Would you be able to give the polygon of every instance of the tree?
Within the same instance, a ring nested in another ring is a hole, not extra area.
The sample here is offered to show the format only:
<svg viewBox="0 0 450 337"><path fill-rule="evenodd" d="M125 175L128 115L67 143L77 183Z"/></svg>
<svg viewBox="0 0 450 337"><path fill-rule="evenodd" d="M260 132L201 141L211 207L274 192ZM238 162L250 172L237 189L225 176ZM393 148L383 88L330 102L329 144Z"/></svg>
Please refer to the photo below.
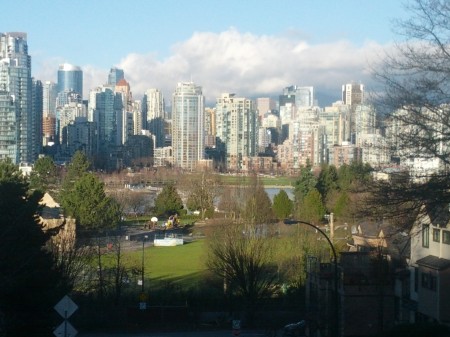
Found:
<svg viewBox="0 0 450 337"><path fill-rule="evenodd" d="M190 189L190 193L187 200L187 208L193 211L199 210L201 219L203 219L206 217L212 217L214 213L214 200L217 195L217 187L218 183L214 176L206 174L206 172L202 172L201 176L197 179L191 179Z"/></svg>
<svg viewBox="0 0 450 337"><path fill-rule="evenodd" d="M114 198L124 211L125 214L128 214L130 212L136 216L137 216L147 203L146 196L147 193L145 192L132 191L128 189L122 190L123 189L118 189L111 193L110 194L111 197Z"/></svg>
<svg viewBox="0 0 450 337"><path fill-rule="evenodd" d="M161 191L157 196L155 200L155 206L154 210L158 216L170 216L175 214L179 214L184 207L182 200L176 189L175 185L171 184L166 184Z"/></svg>
<svg viewBox="0 0 450 337"><path fill-rule="evenodd" d="M107 197L104 191L104 185L96 176L91 173L85 173L82 177L75 181L70 194L64 197L66 210L67 214L76 219L77 231L86 230L90 235L95 234L95 238L97 249L98 275L99 275L98 284L99 296L103 298L104 286L103 270L101 257L103 244L102 235L108 230L114 229L120 223L122 212L119 204L112 197Z"/></svg>
<svg viewBox="0 0 450 337"><path fill-rule="evenodd" d="M266 224L272 221L274 217L272 207L272 203L267 193L262 185L256 177L250 186L246 188L246 198L244 210L243 215L244 220L248 223L253 224Z"/></svg>
<svg viewBox="0 0 450 337"><path fill-rule="evenodd" d="M274 212L278 219L284 219L292 215L293 208L293 204L285 190L281 189L274 197L273 204L273 208Z"/></svg>
<svg viewBox="0 0 450 337"><path fill-rule="evenodd" d="M60 202L63 208L66 209L66 199L70 199L73 187L76 181L84 175L88 173L88 171L90 164L86 155L82 151L77 151L73 156L67 168L67 171L63 179L62 188L60 192Z"/></svg>
<svg viewBox="0 0 450 337"><path fill-rule="evenodd" d="M91 173L87 173L75 182L71 194L65 197L65 209L69 215L76 219L77 225L81 229L94 230L102 230L110 228L115 228L121 218L121 209L117 202L112 198L106 196L104 189L104 185L96 176Z"/></svg>
<svg viewBox="0 0 450 337"><path fill-rule="evenodd" d="M300 169L300 174L298 178L294 183L294 190L295 200L298 204L308 193L311 189L316 188L317 180L312 171L312 166L308 160L308 164Z"/></svg>
<svg viewBox="0 0 450 337"><path fill-rule="evenodd" d="M30 191L28 183L14 164L9 160L2 160L0 164L0 233L0 313L3 317L4 322L0 321L0 330L4 330L6 336L42 335L51 333L53 307L68 289L60 272L53 262L53 257L45 248L46 243L50 237L50 232L44 232L42 225L38 219L39 204L42 194L38 191Z"/></svg>
<svg viewBox="0 0 450 337"><path fill-rule="evenodd" d="M328 194L337 189L338 187L338 171L334 165L322 165L320 173L317 182L317 188L322 196L323 200L327 200Z"/></svg>
<svg viewBox="0 0 450 337"><path fill-rule="evenodd" d="M242 209L242 205L245 204L245 187L241 185L235 185L233 186L225 186L221 193L218 206L219 210L226 212L228 218L230 215L233 220L240 218Z"/></svg>
<svg viewBox="0 0 450 337"><path fill-rule="evenodd" d="M314 188L314 189L310 190L303 200L298 209L299 219L301 219L314 224L319 224L320 220L324 217L326 210L323 204L321 195L318 190Z"/></svg>
<svg viewBox="0 0 450 337"><path fill-rule="evenodd" d="M402 162L408 158L435 159L439 160L439 170L426 170L406 181L376 182L370 203L384 206L383 215L392 219L408 217L418 212L425 203L429 209L450 203L450 179L447 168L450 163L450 149L448 145L450 138L450 111L449 106L450 88L448 84L450 57L450 46L448 42L450 34L450 6L446 0L413 0L407 7L411 17L396 22L395 28L401 38L392 52L386 54L382 61L374 67L374 75L383 87L380 96L376 97L378 105L384 108L386 122L392 135L390 145L394 155Z"/></svg>
<svg viewBox="0 0 450 337"><path fill-rule="evenodd" d="M208 254L207 265L210 270L224 281L225 292L230 296L235 296L243 300L250 322L251 322L258 303L272 293L274 281L277 275L273 260L273 242L270 236L261 235L256 229L255 225L244 223L236 223L228 222L221 225L219 230L214 231L213 235L209 238L208 247Z"/></svg>
<svg viewBox="0 0 450 337"><path fill-rule="evenodd" d="M37 159L33 166L33 169L30 175L30 188L37 189L43 192L47 191L51 188L55 186L56 182L57 182L58 170L51 157L45 156Z"/></svg>

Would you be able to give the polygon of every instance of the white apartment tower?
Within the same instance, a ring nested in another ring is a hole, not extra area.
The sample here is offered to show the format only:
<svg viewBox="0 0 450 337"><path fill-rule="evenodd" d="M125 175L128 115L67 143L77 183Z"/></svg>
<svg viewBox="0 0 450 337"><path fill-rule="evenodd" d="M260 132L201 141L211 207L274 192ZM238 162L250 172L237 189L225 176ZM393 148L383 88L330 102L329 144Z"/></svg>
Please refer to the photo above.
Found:
<svg viewBox="0 0 450 337"><path fill-rule="evenodd" d="M179 82L172 96L172 134L173 162L174 166L189 170L195 170L199 161L204 159L204 98L201 87L192 82Z"/></svg>
<svg viewBox="0 0 450 337"><path fill-rule="evenodd" d="M155 147L163 147L164 145L165 134L164 130L165 110L165 103L162 92L159 89L153 88L146 90L144 97L143 104L143 113L145 120L145 124L143 128L151 132L155 139Z"/></svg>
<svg viewBox="0 0 450 337"><path fill-rule="evenodd" d="M351 110L350 119L350 140L353 145L356 141L356 121L355 110L357 106L364 104L364 88L363 84L351 83L350 84L346 84L342 86L342 100L344 104L350 106Z"/></svg>
<svg viewBox="0 0 450 337"><path fill-rule="evenodd" d="M244 157L249 157L256 156L258 133L258 126L256 114L256 109L254 101L246 98L239 97L235 97L235 94L224 93L216 102L216 135L225 146L226 156L226 165L229 170L241 170Z"/></svg>

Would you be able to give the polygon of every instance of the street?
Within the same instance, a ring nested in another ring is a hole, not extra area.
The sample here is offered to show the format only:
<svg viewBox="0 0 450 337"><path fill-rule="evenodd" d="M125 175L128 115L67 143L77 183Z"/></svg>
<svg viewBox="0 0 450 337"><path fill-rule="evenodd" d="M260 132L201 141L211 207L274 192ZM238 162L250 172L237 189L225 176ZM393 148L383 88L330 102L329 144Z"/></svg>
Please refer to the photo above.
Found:
<svg viewBox="0 0 450 337"><path fill-rule="evenodd" d="M229 330L200 331L176 332L159 332L137 333L97 333L81 333L76 336L81 337L230 337L234 336L231 329ZM243 330L239 333L239 337L264 337L265 335L263 331Z"/></svg>

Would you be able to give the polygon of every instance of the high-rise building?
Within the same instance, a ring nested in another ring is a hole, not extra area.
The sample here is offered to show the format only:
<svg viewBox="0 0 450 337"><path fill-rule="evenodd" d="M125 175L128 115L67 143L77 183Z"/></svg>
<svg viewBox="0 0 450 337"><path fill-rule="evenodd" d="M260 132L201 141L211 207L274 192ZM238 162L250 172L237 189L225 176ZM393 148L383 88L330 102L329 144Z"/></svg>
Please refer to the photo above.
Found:
<svg viewBox="0 0 450 337"><path fill-rule="evenodd" d="M67 127L70 123L74 122L76 118L81 117L87 118L87 114L86 107L83 103L71 102L57 108L58 122L58 127L59 131L58 133L60 145L61 144L67 145Z"/></svg>
<svg viewBox="0 0 450 337"><path fill-rule="evenodd" d="M75 92L81 96L79 97L83 97L83 75L82 71L80 67L66 63L61 65L60 65L58 70L57 77L57 83L58 93L69 92Z"/></svg>
<svg viewBox="0 0 450 337"><path fill-rule="evenodd" d="M143 101L143 114L146 119L146 124L145 128L150 131L155 138L155 147L163 147L165 138L164 126L165 118L165 104L163 96L161 91L157 89L151 88L153 89L148 89L145 93Z"/></svg>
<svg viewBox="0 0 450 337"><path fill-rule="evenodd" d="M69 123L66 127L65 134L67 151L69 156L73 156L76 151L82 151L90 158L96 155L96 150L95 123L87 121L87 117L77 117Z"/></svg>
<svg viewBox="0 0 450 337"><path fill-rule="evenodd" d="M174 166L190 170L196 169L199 161L204 159L204 97L202 93L202 88L191 82L179 82L172 98L172 136L173 162Z"/></svg>
<svg viewBox="0 0 450 337"><path fill-rule="evenodd" d="M272 98L266 97L262 97L264 98L257 98L256 101L256 105L259 115L260 118L262 118L268 113L272 113L276 108L276 102Z"/></svg>
<svg viewBox="0 0 450 337"><path fill-rule="evenodd" d="M1 118L0 133L2 137L0 139L0 158L10 157L14 163L32 163L35 159L35 151L33 148L33 138L37 128L31 123L35 123L40 118L33 118L32 86L31 71L31 58L28 54L27 37L26 33L14 32L8 33L0 33L0 101L1 102L0 111Z"/></svg>
<svg viewBox="0 0 450 337"><path fill-rule="evenodd" d="M353 106L355 105L359 105L364 103L364 84L351 83L349 84L342 85L342 100L344 104Z"/></svg>
<svg viewBox="0 0 450 337"><path fill-rule="evenodd" d="M342 86L342 100L346 105L350 106L351 113L350 116L350 140L353 145L356 141L356 110L355 110L358 105L364 104L364 88L363 84L351 83L350 84L346 84Z"/></svg>
<svg viewBox="0 0 450 337"><path fill-rule="evenodd" d="M305 87L301 87L294 85L295 86L290 86L283 89L283 94L279 96L279 103L280 107L286 105L286 103L291 103L297 107L297 108L302 107L309 107L317 105L314 94L314 87L310 86Z"/></svg>
<svg viewBox="0 0 450 337"><path fill-rule="evenodd" d="M43 138L43 85L41 81L32 78L32 87L31 94L32 92L31 125L31 157L33 161L37 159L42 152Z"/></svg>
<svg viewBox="0 0 450 337"><path fill-rule="evenodd" d="M73 91L64 91L66 92L59 93L56 102L55 118L56 118L55 136L55 140L58 145L62 139L62 135L63 129L69 122L74 120L78 116L82 116L77 113L68 112L74 106L79 106L83 105L82 98L77 92Z"/></svg>
<svg viewBox="0 0 450 337"><path fill-rule="evenodd" d="M224 93L221 97L216 99L216 137L225 145L226 157L226 168L232 170L242 170L244 157L249 157L256 156L257 152L258 126L256 112L255 101L245 98L235 97L235 94Z"/></svg>
<svg viewBox="0 0 450 337"><path fill-rule="evenodd" d="M124 75L124 71L121 69L114 67L112 68L111 68L109 73L108 76L108 84L111 85L115 86L119 81L125 78Z"/></svg>
<svg viewBox="0 0 450 337"><path fill-rule="evenodd" d="M56 107L57 91L57 87L56 83L50 81L46 81L43 86L43 131L43 145L48 145L55 141L56 129Z"/></svg>
<svg viewBox="0 0 450 337"><path fill-rule="evenodd" d="M142 102L139 100L135 100L132 104L133 127L133 135L140 135L142 131L143 127L142 126L142 119L143 121L142 114Z"/></svg>
<svg viewBox="0 0 450 337"><path fill-rule="evenodd" d="M110 150L120 145L122 140L120 131L122 122L121 118L123 106L122 105L122 97L120 93L116 93L110 87L100 87L91 92L91 97L93 100L89 100L89 106L93 108L93 119L98 129L97 134L98 140L96 142L99 148L99 152L106 156Z"/></svg>
<svg viewBox="0 0 450 337"><path fill-rule="evenodd" d="M214 108L205 108L205 147L215 148L216 144L216 109Z"/></svg>
<svg viewBox="0 0 450 337"><path fill-rule="evenodd" d="M125 79L121 79L116 83L115 88L115 92L120 94L122 98L122 113L120 117L121 121L120 124L122 129L117 129L121 136L121 144L125 144L129 136L133 135L133 130L134 126L132 120L133 117L132 112L132 95L129 83Z"/></svg>

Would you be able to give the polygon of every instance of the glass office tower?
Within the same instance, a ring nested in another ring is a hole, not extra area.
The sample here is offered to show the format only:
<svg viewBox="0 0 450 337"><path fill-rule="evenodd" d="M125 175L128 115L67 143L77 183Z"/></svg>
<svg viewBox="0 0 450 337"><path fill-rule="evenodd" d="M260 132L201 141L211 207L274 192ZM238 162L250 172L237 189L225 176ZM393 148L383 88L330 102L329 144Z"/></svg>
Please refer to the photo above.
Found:
<svg viewBox="0 0 450 337"><path fill-rule="evenodd" d="M33 147L33 133L35 129L32 123L37 121L37 118L33 119L31 65L31 58L28 54L27 37L26 33L16 32L0 33L0 89L1 93L0 102L0 115L2 115L0 122L0 129L1 133L0 142L0 159L7 157L11 158L15 164L26 163L30 163L34 160L33 156L34 152Z"/></svg>
<svg viewBox="0 0 450 337"><path fill-rule="evenodd" d="M57 83L58 93L67 92L75 92L81 96L79 97L83 97L83 75L82 71L80 67L65 63L65 64L60 65L58 70L57 77Z"/></svg>

